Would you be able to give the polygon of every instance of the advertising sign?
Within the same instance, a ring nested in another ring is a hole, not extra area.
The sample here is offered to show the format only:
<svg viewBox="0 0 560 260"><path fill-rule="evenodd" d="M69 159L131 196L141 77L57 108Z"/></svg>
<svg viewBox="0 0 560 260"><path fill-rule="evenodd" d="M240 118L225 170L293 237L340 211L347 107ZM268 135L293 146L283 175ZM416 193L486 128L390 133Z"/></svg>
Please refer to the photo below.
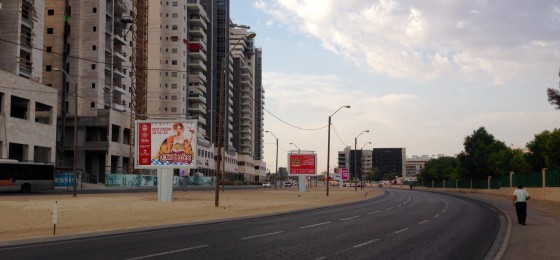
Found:
<svg viewBox="0 0 560 260"><path fill-rule="evenodd" d="M138 120L136 124L135 161L135 167L141 169L176 168L185 168L196 167L197 135L197 120Z"/></svg>
<svg viewBox="0 0 560 260"><path fill-rule="evenodd" d="M317 176L317 169L316 158L318 156L314 153L288 153L288 176Z"/></svg>
<svg viewBox="0 0 560 260"><path fill-rule="evenodd" d="M346 168L341 168L340 171L340 175L341 173L342 180L348 180L349 178L349 170Z"/></svg>

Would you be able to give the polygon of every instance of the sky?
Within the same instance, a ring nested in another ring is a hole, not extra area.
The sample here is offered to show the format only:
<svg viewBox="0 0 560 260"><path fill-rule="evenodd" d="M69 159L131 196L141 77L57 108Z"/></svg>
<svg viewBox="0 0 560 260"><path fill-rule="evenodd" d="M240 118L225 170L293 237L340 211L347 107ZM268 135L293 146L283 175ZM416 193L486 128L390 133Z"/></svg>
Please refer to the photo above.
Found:
<svg viewBox="0 0 560 260"><path fill-rule="evenodd" d="M232 0L230 16L235 23L249 25L256 34L255 44L263 49L263 84L265 91L264 129L272 133L264 133L264 159L273 174L276 162L276 136L278 140L278 167L286 167L287 152L298 149L317 152L318 172L324 172L327 166L328 118L332 115L330 143L330 168L337 167L337 153L348 146L359 149L404 147L408 158L414 155L443 155L454 156L462 151L464 139L481 127L510 147L523 148L539 133L560 127L560 112L547 101L546 88L559 88L560 54L560 0L453 0L400 1L380 0ZM337 109L350 104L350 109Z"/></svg>

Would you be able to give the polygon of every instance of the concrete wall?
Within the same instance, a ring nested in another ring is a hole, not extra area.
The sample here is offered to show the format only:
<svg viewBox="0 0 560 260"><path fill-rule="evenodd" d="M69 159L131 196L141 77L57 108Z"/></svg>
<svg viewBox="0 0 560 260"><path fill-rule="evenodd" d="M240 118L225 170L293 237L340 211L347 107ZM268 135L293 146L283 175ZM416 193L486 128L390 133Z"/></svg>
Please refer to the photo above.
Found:
<svg viewBox="0 0 560 260"><path fill-rule="evenodd" d="M15 143L22 144L27 146L27 152L24 160L34 161L34 147L42 147L50 149L48 156L48 161L54 163L56 152L56 122L57 100L58 91L55 89L4 71L0 71L0 93L3 93L0 112L3 116L0 119L0 127L3 128L0 132L0 140L2 143L2 158L8 158L9 152L8 148L10 143ZM15 96L29 100L27 116L26 119L10 117L11 97ZM36 115L35 110L37 102L50 106L52 110L49 124L35 122Z"/></svg>

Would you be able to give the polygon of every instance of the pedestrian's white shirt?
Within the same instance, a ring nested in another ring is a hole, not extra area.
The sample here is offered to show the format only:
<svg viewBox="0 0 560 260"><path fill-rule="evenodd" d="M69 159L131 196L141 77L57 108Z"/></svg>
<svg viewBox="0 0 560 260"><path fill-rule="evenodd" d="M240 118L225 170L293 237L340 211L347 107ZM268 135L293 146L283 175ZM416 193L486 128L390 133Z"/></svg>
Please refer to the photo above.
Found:
<svg viewBox="0 0 560 260"><path fill-rule="evenodd" d="M516 202L526 202L529 195L527 191L526 190L518 189L514 191L513 195L516 196Z"/></svg>

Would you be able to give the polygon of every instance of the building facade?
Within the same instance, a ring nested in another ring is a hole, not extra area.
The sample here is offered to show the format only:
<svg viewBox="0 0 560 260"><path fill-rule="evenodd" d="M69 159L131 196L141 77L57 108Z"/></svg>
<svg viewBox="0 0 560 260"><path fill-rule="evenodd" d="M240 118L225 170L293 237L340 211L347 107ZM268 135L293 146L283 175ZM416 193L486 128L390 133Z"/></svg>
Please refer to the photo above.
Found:
<svg viewBox="0 0 560 260"><path fill-rule="evenodd" d="M73 161L73 140L76 139L78 154L77 168L83 175L84 182L105 182L105 173L125 173L129 171L130 157L131 122L130 118L131 100L131 53L135 43L131 41L131 21L132 4L131 0L71 0L67 1L45 1L44 49L46 50L43 60L43 80L45 84L60 90L59 103L57 167L69 168ZM77 111L77 136L73 136L74 125L70 122ZM75 95L79 96L76 104Z"/></svg>
<svg viewBox="0 0 560 260"><path fill-rule="evenodd" d="M403 174L406 174L405 170L406 152L406 148L373 148L372 157L372 166L377 167L382 174L388 174L395 173L397 177L403 177Z"/></svg>

